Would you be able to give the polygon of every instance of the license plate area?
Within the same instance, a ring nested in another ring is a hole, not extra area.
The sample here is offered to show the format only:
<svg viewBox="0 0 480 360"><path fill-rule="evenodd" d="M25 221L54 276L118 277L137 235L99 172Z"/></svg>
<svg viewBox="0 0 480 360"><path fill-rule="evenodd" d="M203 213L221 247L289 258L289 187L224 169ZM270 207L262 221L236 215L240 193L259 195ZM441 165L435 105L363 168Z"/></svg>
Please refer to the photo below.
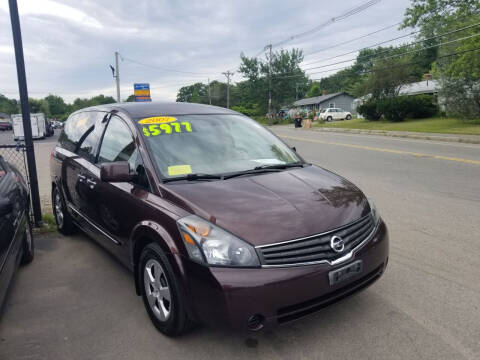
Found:
<svg viewBox="0 0 480 360"><path fill-rule="evenodd" d="M358 260L354 262L340 268L332 271L328 273L329 278L329 282L331 286L345 281L363 272L363 264L362 260Z"/></svg>

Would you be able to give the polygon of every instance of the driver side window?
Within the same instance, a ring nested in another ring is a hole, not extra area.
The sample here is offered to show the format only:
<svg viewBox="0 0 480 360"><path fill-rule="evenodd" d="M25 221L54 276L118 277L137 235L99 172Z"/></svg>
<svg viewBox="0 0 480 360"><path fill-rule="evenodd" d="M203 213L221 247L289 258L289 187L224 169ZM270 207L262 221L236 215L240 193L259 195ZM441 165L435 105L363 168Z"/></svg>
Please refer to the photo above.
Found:
<svg viewBox="0 0 480 360"><path fill-rule="evenodd" d="M136 145L132 134L126 123L117 116L114 115L109 121L102 141L98 157L97 163L100 164L108 162L127 161L130 166L130 170L135 172L138 176L137 180L135 183L149 189L148 180L146 176L142 160Z"/></svg>
<svg viewBox="0 0 480 360"><path fill-rule="evenodd" d="M136 153L136 148L134 140L129 128L119 117L113 116L110 120L104 135L97 162L100 163L120 161L129 161Z"/></svg>

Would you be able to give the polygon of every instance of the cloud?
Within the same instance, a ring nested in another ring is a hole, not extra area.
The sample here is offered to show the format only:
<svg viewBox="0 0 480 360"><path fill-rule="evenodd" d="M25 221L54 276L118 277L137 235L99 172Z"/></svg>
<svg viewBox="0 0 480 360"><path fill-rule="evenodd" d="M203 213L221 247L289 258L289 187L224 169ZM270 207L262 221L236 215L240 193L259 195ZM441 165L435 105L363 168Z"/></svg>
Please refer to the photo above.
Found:
<svg viewBox="0 0 480 360"><path fill-rule="evenodd" d="M119 51L124 60L120 62L122 99L133 93L133 82L150 82L153 100L174 100L179 87L196 81L225 80L222 71L238 69L239 56L242 51L251 56L256 54L268 43L281 41L289 36L309 29L359 4L359 0L347 0L328 7L325 1L255 1L251 0L237 1L200 0L178 1L117 0L113 1L78 0L20 0L19 4L29 91L34 98L53 93L58 94L70 101L79 96L83 97L101 93L115 97L115 84L108 65L114 63L114 52ZM364 12L328 27L295 43L289 43L284 47L301 46L307 53L357 36L400 21L410 0L384 0ZM18 97L10 25L7 2L0 2L0 92L11 97ZM305 60L320 59L374 43L398 35L397 30L391 29L370 38L309 57ZM237 72L234 82L241 78Z"/></svg>
<svg viewBox="0 0 480 360"><path fill-rule="evenodd" d="M39 15L45 15L62 18L70 21L79 23L85 26L101 29L103 27L101 23L94 18L88 15L84 12L68 5L63 4L60 2L49 0L23 0L18 6L20 16L30 15L34 16ZM2 2L0 5L0 9L8 13L8 6L6 2Z"/></svg>

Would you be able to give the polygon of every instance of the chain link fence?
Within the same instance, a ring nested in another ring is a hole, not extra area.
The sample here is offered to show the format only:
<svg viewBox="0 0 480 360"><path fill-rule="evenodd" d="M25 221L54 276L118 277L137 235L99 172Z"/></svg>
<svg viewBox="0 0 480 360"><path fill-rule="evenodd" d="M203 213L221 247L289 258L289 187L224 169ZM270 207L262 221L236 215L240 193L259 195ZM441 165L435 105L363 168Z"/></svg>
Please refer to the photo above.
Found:
<svg viewBox="0 0 480 360"><path fill-rule="evenodd" d="M0 145L0 156L11 165L13 165L23 176L28 186L30 192L30 182L28 174L26 158L26 149L24 144L20 143L13 145ZM33 214L30 214L31 219Z"/></svg>
<svg viewBox="0 0 480 360"><path fill-rule="evenodd" d="M28 174L26 163L26 152L24 144L18 144L16 145L0 145L0 155L10 164L16 167L23 175L26 182L29 183L29 179Z"/></svg>

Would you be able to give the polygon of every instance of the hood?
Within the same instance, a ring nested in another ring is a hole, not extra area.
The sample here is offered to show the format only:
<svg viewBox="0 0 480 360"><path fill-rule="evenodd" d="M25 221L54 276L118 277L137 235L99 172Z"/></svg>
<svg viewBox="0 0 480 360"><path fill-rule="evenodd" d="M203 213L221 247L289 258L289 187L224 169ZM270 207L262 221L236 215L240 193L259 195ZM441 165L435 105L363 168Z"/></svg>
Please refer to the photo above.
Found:
<svg viewBox="0 0 480 360"><path fill-rule="evenodd" d="M304 168L294 168L286 171L234 178L229 180L170 184L166 187L168 191L167 198L171 201L206 219L216 218L216 224L224 229L256 246L303 237L327 231L349 223L365 215L370 211L368 203L362 192L354 185L342 177L315 166L308 166Z"/></svg>

